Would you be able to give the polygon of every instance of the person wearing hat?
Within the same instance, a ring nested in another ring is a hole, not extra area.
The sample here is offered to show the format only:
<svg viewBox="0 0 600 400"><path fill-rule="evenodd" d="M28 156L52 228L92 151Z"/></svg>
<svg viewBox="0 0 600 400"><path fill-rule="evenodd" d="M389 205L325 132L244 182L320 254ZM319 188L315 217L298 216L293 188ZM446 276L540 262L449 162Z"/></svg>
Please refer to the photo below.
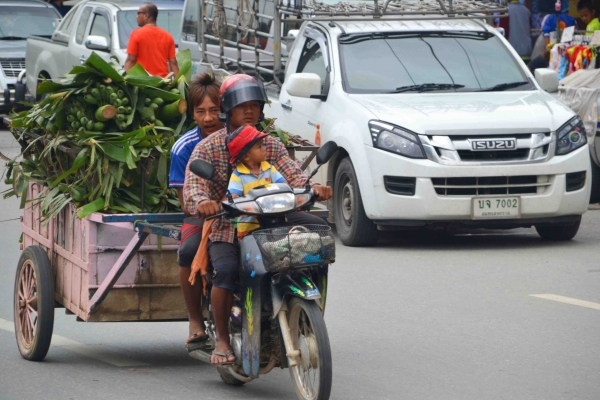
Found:
<svg viewBox="0 0 600 400"><path fill-rule="evenodd" d="M263 117L263 107L268 100L261 82L255 78L244 74L237 74L226 79L220 88L221 119L226 122L225 127L198 143L191 155L186 171L184 186L184 197L186 208L199 217L206 218L221 212L220 203L225 196L227 186L232 173L231 156L227 144L228 135L244 125L255 126ZM232 305L236 279L239 279L239 247L233 224L228 218L215 219L210 229L208 244L208 253L213 269L211 302L217 335L217 344L210 361L214 364L225 365L236 361L231 348L228 324ZM293 189L305 187L308 179L295 161L291 159L284 145L278 140L270 136L264 136L263 142L266 161L274 166ZM189 164L197 158L212 164L214 172L212 180L206 180L195 175L190 171ZM325 221L307 213L289 213L286 217L289 223L296 225L326 225ZM318 201L328 200L332 195L331 187L310 182Z"/></svg>
<svg viewBox="0 0 600 400"><path fill-rule="evenodd" d="M246 195L252 189L258 186L262 186L274 183L286 183L286 181L273 165L266 161L266 148L264 142L264 138L268 135L255 129L255 128L249 125L245 125L232 132L227 141L227 145L231 156L230 163L234 165L238 163L230 178L228 189L234 198ZM255 217L249 216L241 216L237 218L237 234L239 239L259 227L258 222Z"/></svg>

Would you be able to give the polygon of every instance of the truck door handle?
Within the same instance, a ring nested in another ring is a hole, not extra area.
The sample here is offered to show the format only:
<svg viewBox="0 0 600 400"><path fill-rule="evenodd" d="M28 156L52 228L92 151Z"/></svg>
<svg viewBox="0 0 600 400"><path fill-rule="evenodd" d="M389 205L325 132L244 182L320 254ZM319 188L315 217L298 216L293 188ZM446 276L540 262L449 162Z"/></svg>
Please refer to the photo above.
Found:
<svg viewBox="0 0 600 400"><path fill-rule="evenodd" d="M292 110L292 106L290 100L289 102L289 99L287 103L280 103L282 108L286 109L286 110L290 111Z"/></svg>
<svg viewBox="0 0 600 400"><path fill-rule="evenodd" d="M86 60L86 58L84 54L82 54L79 59L80 59L81 64L84 64Z"/></svg>

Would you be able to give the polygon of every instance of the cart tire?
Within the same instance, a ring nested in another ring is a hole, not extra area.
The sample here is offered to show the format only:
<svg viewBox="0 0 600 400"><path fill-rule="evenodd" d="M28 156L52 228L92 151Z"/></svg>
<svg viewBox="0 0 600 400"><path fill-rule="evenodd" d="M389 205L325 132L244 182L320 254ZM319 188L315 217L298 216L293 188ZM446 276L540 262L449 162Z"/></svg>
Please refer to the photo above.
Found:
<svg viewBox="0 0 600 400"><path fill-rule="evenodd" d="M19 261L16 275L14 293L14 319L17 344L22 357L30 361L41 361L45 358L50 346L53 330L55 301L54 296L54 284L51 264L45 250L40 246L29 246L23 252Z"/></svg>
<svg viewBox="0 0 600 400"><path fill-rule="evenodd" d="M229 374L225 369L221 367L217 367L217 369L223 382L227 384L227 385L239 387L245 384L245 382L241 381L234 377Z"/></svg>

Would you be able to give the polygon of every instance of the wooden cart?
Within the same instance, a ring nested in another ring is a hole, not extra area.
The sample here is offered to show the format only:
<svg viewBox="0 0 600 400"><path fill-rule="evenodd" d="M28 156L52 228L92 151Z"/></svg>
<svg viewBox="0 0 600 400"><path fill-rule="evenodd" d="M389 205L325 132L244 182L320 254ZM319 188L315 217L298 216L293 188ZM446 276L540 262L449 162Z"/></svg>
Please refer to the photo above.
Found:
<svg viewBox="0 0 600 400"><path fill-rule="evenodd" d="M80 321L92 322L119 321L168 321L187 320L187 312L180 289L178 274L177 251L181 225L184 218L184 213L162 214L112 214L94 213L83 219L77 217L75 205L70 204L56 217L44 224L38 206L28 202L22 216L22 254L17 267L14 295L15 330L19 349L23 357L29 360L43 360L50 346L53 328L55 307L63 307ZM307 167L319 147L305 143L288 148L293 158L298 150L311 152L302 165ZM29 186L28 199L34 198L46 188L32 182ZM311 212L326 219L328 210L319 207Z"/></svg>

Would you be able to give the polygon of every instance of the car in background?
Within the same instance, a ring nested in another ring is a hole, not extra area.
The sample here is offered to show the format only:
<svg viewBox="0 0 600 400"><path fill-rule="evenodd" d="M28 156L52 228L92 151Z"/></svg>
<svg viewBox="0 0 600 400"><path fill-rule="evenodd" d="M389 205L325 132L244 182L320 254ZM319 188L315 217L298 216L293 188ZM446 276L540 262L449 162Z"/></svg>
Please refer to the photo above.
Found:
<svg viewBox="0 0 600 400"><path fill-rule="evenodd" d="M93 51L107 61L115 57L122 66L127 58L126 50L130 35L137 27L137 10L145 2L132 0L116 1L88 1L84 0L77 3L65 16L50 38L32 37L27 40L25 63L28 77L27 92L35 99L38 82L45 79L58 80L66 74L75 66L83 64ZM159 10L157 25L171 33L177 46L179 37L183 5L183 1L154 1Z"/></svg>
<svg viewBox="0 0 600 400"><path fill-rule="evenodd" d="M25 70L25 57L27 37L33 35L50 38L61 16L53 6L40 0L0 0L0 115L7 114L15 105L15 94L17 78L21 72Z"/></svg>

